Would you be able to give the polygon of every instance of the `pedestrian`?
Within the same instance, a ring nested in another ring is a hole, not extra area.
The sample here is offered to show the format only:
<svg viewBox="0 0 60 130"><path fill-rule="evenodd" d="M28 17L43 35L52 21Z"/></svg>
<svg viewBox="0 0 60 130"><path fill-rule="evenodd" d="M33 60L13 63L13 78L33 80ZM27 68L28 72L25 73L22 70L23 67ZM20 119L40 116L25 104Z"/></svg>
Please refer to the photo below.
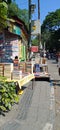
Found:
<svg viewBox="0 0 60 130"><path fill-rule="evenodd" d="M60 54L59 52L58 61L58 71L60 77Z"/></svg>
<svg viewBox="0 0 60 130"><path fill-rule="evenodd" d="M14 64L14 68L15 70L19 70L19 61L18 56L15 56L15 58L13 62Z"/></svg>
<svg viewBox="0 0 60 130"><path fill-rule="evenodd" d="M34 72L36 73L40 72L40 66L37 62L34 66Z"/></svg>

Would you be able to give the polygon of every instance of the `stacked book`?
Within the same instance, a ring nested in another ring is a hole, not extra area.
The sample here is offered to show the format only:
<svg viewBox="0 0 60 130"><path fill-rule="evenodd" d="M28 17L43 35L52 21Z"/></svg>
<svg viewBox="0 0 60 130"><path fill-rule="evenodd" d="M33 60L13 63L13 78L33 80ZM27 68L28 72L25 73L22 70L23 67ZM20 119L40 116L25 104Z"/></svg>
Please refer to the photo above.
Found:
<svg viewBox="0 0 60 130"><path fill-rule="evenodd" d="M23 73L27 72L26 71L26 63L24 62L20 62L20 68L19 66L20 70L22 70Z"/></svg>
<svg viewBox="0 0 60 130"><path fill-rule="evenodd" d="M2 64L0 64L0 76L4 76L4 65Z"/></svg>
<svg viewBox="0 0 60 130"><path fill-rule="evenodd" d="M32 63L30 62L26 62L26 72L31 73L32 73Z"/></svg>
<svg viewBox="0 0 60 130"><path fill-rule="evenodd" d="M4 63L4 76L8 78L6 79L12 79L13 66L13 63Z"/></svg>
<svg viewBox="0 0 60 130"><path fill-rule="evenodd" d="M16 70L13 71L13 77L12 75L13 79L14 80L20 80L22 77L22 71Z"/></svg>

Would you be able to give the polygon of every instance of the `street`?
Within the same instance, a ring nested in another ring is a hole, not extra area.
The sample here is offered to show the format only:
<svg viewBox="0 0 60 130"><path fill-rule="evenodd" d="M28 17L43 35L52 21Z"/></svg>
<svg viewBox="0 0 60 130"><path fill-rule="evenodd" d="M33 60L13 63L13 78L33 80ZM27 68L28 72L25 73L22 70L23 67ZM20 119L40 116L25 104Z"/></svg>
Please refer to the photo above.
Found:
<svg viewBox="0 0 60 130"><path fill-rule="evenodd" d="M60 130L60 5L60 0L56 1L50 1L48 0L45 4L44 2L46 1L42 0L0 0L0 130Z"/></svg>
<svg viewBox="0 0 60 130"><path fill-rule="evenodd" d="M58 115L57 114L57 119L56 116L56 108L57 110L59 109L54 107L56 107L55 98L56 90L53 89L55 89L54 87L56 86L53 86L53 81L55 84L57 80L60 81L60 76L59 78L58 74L57 63L56 65L55 61L48 61L48 69L50 74L51 80L50 82L46 81L36 81L35 80L34 85L32 90L32 85L31 81L28 85L24 86L25 88L24 92L21 96L20 101L18 105L14 106L13 107L12 111L11 111L4 117L3 118L1 114L0 117L1 115L0 120L0 130L60 130L59 127L58 123L57 121L59 120L55 120L58 119Z"/></svg>

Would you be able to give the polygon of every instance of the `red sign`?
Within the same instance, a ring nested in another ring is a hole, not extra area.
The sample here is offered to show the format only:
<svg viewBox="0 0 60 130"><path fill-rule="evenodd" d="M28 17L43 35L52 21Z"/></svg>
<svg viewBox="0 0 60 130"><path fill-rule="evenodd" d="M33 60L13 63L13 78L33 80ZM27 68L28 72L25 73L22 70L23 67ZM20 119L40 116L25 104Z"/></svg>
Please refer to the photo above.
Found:
<svg viewBox="0 0 60 130"><path fill-rule="evenodd" d="M31 49L32 52L38 52L38 46L32 46Z"/></svg>

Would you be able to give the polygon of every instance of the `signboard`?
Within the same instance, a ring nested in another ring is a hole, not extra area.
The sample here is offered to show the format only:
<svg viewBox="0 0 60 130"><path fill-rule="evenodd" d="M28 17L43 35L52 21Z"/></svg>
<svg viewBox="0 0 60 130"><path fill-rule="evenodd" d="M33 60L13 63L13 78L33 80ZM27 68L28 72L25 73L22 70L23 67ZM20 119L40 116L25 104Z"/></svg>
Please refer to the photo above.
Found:
<svg viewBox="0 0 60 130"><path fill-rule="evenodd" d="M24 45L22 45L22 59L20 60L25 60L26 58L26 49Z"/></svg>
<svg viewBox="0 0 60 130"><path fill-rule="evenodd" d="M32 52L38 52L38 46L32 46L31 49Z"/></svg>
<svg viewBox="0 0 60 130"><path fill-rule="evenodd" d="M41 34L40 24L40 20L32 20L31 25L31 33L32 35L36 35Z"/></svg>
<svg viewBox="0 0 60 130"><path fill-rule="evenodd" d="M9 31L15 34L20 35L21 35L21 29L19 27L12 24L9 24Z"/></svg>
<svg viewBox="0 0 60 130"><path fill-rule="evenodd" d="M21 31L19 27L14 25L13 28L13 33L16 34L21 35Z"/></svg>
<svg viewBox="0 0 60 130"><path fill-rule="evenodd" d="M12 47L11 46L12 52L12 56L14 60L15 56L18 56L19 58L19 50L18 39L11 41Z"/></svg>
<svg viewBox="0 0 60 130"><path fill-rule="evenodd" d="M19 50L20 48L19 53L19 57L22 58L22 45L20 43Z"/></svg>

